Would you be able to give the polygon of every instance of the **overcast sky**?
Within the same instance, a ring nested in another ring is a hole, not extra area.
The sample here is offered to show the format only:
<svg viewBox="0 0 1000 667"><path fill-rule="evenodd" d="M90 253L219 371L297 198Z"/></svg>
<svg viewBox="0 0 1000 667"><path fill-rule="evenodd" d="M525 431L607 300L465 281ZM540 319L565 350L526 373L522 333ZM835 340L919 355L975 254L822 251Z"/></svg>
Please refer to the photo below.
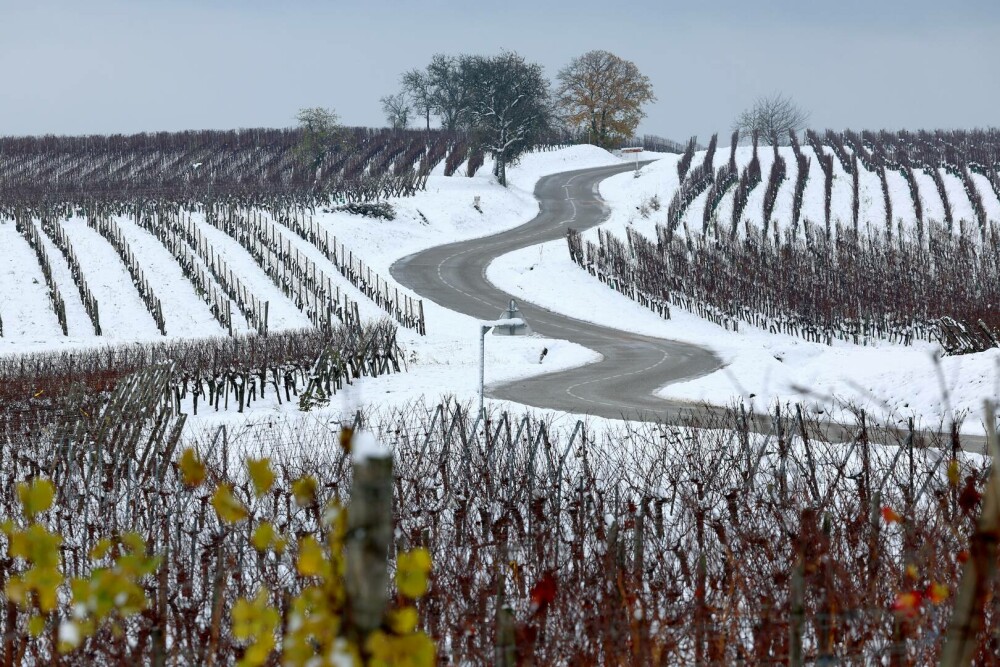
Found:
<svg viewBox="0 0 1000 667"><path fill-rule="evenodd" d="M433 52L490 54L508 48L542 64L551 79L570 59L592 49L606 49L635 62L652 80L658 99L639 130L681 140L693 134L705 140L714 131L728 132L734 116L757 96L782 91L812 113L810 125L819 128L968 128L1000 125L1000 0L624 0L471 0L280 0L0 0L0 134L69 134L292 125L296 109L307 106L333 107L351 125L384 125L377 98L397 89L400 71L426 64Z"/></svg>

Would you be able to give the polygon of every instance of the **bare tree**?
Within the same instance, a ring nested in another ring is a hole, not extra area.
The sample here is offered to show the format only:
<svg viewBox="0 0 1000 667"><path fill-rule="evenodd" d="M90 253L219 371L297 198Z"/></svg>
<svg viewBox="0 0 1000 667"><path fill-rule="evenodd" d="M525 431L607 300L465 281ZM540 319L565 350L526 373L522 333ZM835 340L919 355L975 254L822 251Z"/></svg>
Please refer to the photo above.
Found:
<svg viewBox="0 0 1000 667"><path fill-rule="evenodd" d="M411 109L410 101L405 92L401 92L380 98L383 112L386 116L387 122L393 129L403 129L408 126Z"/></svg>
<svg viewBox="0 0 1000 667"><path fill-rule="evenodd" d="M612 144L618 139L631 137L645 114L642 109L642 105L656 100L649 78L642 74L634 63L602 50L593 50L571 61L558 75L557 103L568 125L588 131L590 143L607 146Z"/></svg>
<svg viewBox="0 0 1000 667"><path fill-rule="evenodd" d="M806 127L810 114L794 103L790 98L778 93L767 96L759 97L750 108L743 111L733 123L733 130L739 131L740 135L749 141L753 136L772 142L775 134L779 141L785 142L790 132L800 132Z"/></svg>
<svg viewBox="0 0 1000 667"><path fill-rule="evenodd" d="M401 84L404 92L408 94L413 104L414 110L423 114L426 122L426 129L430 131L430 118L435 109L430 77L424 72L414 69L404 73L401 78Z"/></svg>
<svg viewBox="0 0 1000 667"><path fill-rule="evenodd" d="M452 56L438 53L433 56L431 61L424 70L413 69L403 74L401 80L403 88L413 99L417 107L425 116L428 130L430 126L430 118L432 114L439 116L442 129L455 130L467 126L470 95L467 70L472 57L467 55Z"/></svg>
<svg viewBox="0 0 1000 667"><path fill-rule="evenodd" d="M427 77L435 111L440 116L442 128L453 131L463 125L469 108L469 99L470 95L467 69L471 56L448 56L441 54L435 54L427 68Z"/></svg>

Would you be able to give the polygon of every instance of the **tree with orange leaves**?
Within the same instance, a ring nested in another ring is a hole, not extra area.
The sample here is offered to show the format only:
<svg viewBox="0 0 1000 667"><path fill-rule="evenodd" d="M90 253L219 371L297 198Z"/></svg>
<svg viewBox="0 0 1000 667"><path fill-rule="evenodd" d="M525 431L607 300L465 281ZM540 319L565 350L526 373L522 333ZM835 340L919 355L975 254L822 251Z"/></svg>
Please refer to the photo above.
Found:
<svg viewBox="0 0 1000 667"><path fill-rule="evenodd" d="M558 73L557 102L568 125L587 132L590 143L602 146L610 146L618 139L631 137L645 114L641 106L656 100L649 78L641 73L635 63L621 58L607 51L593 50L573 60Z"/></svg>

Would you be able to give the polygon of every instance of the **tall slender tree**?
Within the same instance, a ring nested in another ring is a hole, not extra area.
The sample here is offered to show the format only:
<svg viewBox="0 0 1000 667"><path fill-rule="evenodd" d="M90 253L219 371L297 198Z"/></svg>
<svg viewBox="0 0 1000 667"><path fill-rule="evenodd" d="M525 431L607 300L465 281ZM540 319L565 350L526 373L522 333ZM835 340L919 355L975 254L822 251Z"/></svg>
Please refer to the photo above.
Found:
<svg viewBox="0 0 1000 667"><path fill-rule="evenodd" d="M649 78L642 74L634 63L602 50L593 50L573 60L558 73L557 104L567 124L573 128L585 130L591 143L602 146L610 146L619 139L631 137L644 116L643 105L656 100Z"/></svg>
<svg viewBox="0 0 1000 667"><path fill-rule="evenodd" d="M401 78L402 89L411 99L415 110L424 116L427 130L430 130L430 119L435 110L433 93L428 75L419 69L413 69L404 73Z"/></svg>
<svg viewBox="0 0 1000 667"><path fill-rule="evenodd" d="M449 56L442 54L435 54L426 70L427 83L431 101L436 112L440 117L442 127L447 130L457 130L465 123L470 97L468 70L472 57L464 55L456 56Z"/></svg>

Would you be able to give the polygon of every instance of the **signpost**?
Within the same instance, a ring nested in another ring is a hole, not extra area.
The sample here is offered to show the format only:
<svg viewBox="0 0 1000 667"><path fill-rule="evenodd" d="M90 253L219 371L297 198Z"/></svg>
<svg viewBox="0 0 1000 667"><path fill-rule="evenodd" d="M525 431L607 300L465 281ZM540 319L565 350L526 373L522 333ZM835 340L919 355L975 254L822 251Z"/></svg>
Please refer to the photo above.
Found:
<svg viewBox="0 0 1000 667"><path fill-rule="evenodd" d="M638 177L639 175L639 154L645 150L641 147L631 147L627 148L622 148L621 151L622 155L633 153L635 154L635 176Z"/></svg>
<svg viewBox="0 0 1000 667"><path fill-rule="evenodd" d="M507 309L503 311L497 321L480 323L480 353L479 376L479 415L483 416L484 402L485 348L485 336L490 330L494 330L494 335L519 336L531 334L531 329L522 317L515 300L511 299Z"/></svg>

